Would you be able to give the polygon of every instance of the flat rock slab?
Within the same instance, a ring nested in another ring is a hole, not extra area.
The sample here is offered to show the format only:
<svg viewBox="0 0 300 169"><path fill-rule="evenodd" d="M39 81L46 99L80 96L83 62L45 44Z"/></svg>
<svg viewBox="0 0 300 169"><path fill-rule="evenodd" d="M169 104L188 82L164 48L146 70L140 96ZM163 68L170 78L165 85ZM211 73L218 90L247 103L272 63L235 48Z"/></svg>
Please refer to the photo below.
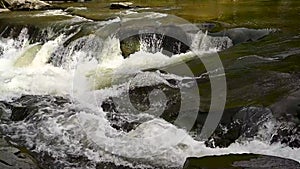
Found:
<svg viewBox="0 0 300 169"><path fill-rule="evenodd" d="M300 163L296 161L279 157L265 155L255 154L230 154L228 155L213 156L199 157L201 158L191 157L187 158L187 159L184 165L183 169L300 169Z"/></svg>

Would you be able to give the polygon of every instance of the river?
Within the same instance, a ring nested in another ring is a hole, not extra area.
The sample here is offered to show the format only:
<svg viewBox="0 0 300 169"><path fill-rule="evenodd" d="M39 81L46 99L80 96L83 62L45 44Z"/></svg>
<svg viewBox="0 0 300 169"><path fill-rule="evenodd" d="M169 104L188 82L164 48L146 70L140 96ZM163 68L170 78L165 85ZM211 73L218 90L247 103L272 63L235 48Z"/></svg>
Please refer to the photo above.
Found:
<svg viewBox="0 0 300 169"><path fill-rule="evenodd" d="M93 0L84 3L74 2L55 4L58 9L39 11L17 11L0 13L0 83L1 133L14 144L30 152L40 166L54 168L94 168L100 162L109 162L118 165L140 168L181 168L187 157L237 153L254 153L271 155L293 159L300 162L299 106L300 62L300 35L299 20L300 2L296 0L232 1L227 0L217 1L179 1L175 0L157 1L132 0L138 8L114 10L109 8L110 1ZM239 118L231 114L240 114L244 115L251 115L243 119L249 129L239 128L240 135L227 139L226 132L237 132L232 127L234 122L227 123L225 119ZM279 133L284 125L289 132L292 125L294 134ZM164 36L170 39L160 39ZM190 50L185 50L185 44ZM171 42L173 47L168 48Z"/></svg>

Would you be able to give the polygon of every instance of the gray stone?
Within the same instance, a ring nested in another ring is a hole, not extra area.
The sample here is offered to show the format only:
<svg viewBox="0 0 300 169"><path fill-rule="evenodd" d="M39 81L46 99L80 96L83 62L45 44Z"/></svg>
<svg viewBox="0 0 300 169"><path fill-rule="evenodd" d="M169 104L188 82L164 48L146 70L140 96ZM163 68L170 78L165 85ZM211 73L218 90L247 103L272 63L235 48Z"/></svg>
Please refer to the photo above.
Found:
<svg viewBox="0 0 300 169"><path fill-rule="evenodd" d="M206 146L214 148L215 147L227 147L231 144L235 142L241 137L249 138L253 138L258 132L260 127L272 116L272 112L268 108L258 107L246 107L239 110L237 109L229 110L225 110L221 122L211 137L205 142Z"/></svg>
<svg viewBox="0 0 300 169"><path fill-rule="evenodd" d="M300 169L300 165L299 162L289 159L287 159L279 157L264 155L256 154L230 154L228 155L212 156L200 157L202 158L191 157L187 158L187 159L184 165L183 169L222 169L276 169Z"/></svg>
<svg viewBox="0 0 300 169"><path fill-rule="evenodd" d="M276 30L266 29L257 29L239 28L236 28L232 29L226 30L219 32L215 33L211 33L210 35L215 36L226 36L230 38L233 42L234 45L245 42L254 41L258 40L270 34L270 33L275 31Z"/></svg>

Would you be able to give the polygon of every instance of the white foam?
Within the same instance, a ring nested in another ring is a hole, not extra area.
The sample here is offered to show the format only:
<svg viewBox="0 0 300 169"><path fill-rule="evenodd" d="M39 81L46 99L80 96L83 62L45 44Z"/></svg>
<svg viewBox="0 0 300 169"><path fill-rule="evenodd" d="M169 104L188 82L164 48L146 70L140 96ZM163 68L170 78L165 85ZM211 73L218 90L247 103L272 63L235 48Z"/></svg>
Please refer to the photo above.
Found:
<svg viewBox="0 0 300 169"><path fill-rule="evenodd" d="M41 13L36 14L35 16L64 16L68 15L68 13L63 11L64 10L58 9L60 10L46 10Z"/></svg>
<svg viewBox="0 0 300 169"><path fill-rule="evenodd" d="M0 57L0 91L2 99L5 98L5 95L9 96L25 94L64 94L68 94L70 89L70 84L72 80L71 74L65 70L55 67L51 65L47 65L46 62L50 56L54 49L58 45L57 41L50 41L43 45L41 49L37 52L36 56L30 66L24 67L15 67L14 65L16 61L31 45L29 45L28 40L27 30L25 27L21 32L17 39L0 39L1 46L4 46L3 54Z"/></svg>

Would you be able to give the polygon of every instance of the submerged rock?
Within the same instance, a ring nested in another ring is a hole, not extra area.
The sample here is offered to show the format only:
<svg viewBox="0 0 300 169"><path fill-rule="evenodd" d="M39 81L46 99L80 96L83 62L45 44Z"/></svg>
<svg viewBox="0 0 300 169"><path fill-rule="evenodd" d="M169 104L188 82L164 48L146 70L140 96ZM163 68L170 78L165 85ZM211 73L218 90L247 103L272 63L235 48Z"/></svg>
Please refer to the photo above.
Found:
<svg viewBox="0 0 300 169"><path fill-rule="evenodd" d="M215 33L211 33L210 35L217 36L227 36L232 40L234 45L245 42L254 41L258 40L270 34L270 33L275 31L276 30L268 29L257 29L239 28L235 28L233 29L226 30L219 32Z"/></svg>
<svg viewBox="0 0 300 169"><path fill-rule="evenodd" d="M184 165L183 169L238 169L291 169L300 169L300 163L296 161L279 157L265 155L255 154L230 154L228 155L213 156L201 157L202 158L191 157L187 158L187 159Z"/></svg>
<svg viewBox="0 0 300 169"><path fill-rule="evenodd" d="M0 4L2 7L7 8L11 10L40 10L47 9L51 7L51 5L45 2L38 0L0 0Z"/></svg>

